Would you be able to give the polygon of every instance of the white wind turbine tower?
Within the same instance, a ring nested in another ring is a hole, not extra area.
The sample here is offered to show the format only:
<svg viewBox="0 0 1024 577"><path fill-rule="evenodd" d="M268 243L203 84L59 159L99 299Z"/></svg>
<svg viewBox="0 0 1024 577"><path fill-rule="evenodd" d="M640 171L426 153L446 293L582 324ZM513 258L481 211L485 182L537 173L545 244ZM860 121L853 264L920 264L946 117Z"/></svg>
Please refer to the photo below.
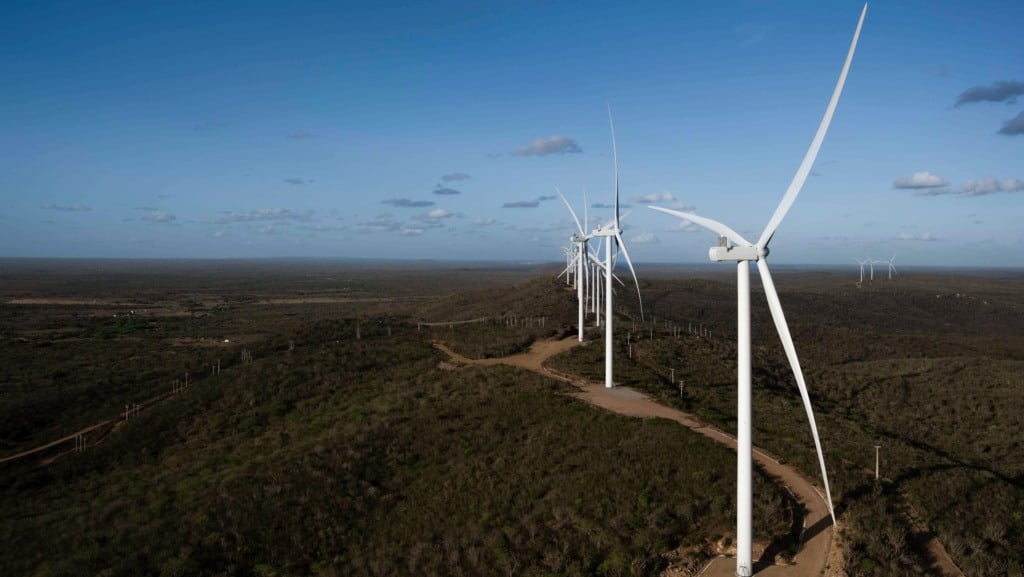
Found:
<svg viewBox="0 0 1024 577"><path fill-rule="evenodd" d="M641 318L643 316L642 301L639 285L634 268L621 235L619 207L619 180L617 158L617 148L611 114L609 106L609 122L612 136L615 183L614 217L612 222L598 228L593 232L593 236L604 237L605 243L604 288L605 320L605 384L606 388L613 388L613 290L612 283L614 275L613 240L617 249L621 249L635 282L640 303Z"/></svg>
<svg viewBox="0 0 1024 577"><path fill-rule="evenodd" d="M750 261L756 262L773 320L792 368L809 422L817 453L828 505L834 527L835 521L825 463L809 396L795 348L766 260L769 253L768 245L806 180L826 134L845 82L867 9L866 3L861 14L842 70L825 113L811 144L786 192L756 244L751 243L729 227L717 221L687 213L656 207L652 208L704 227L720 235L720 245L710 248L709 255L712 261L737 263L737 302L738 318L737 341L738 398L737 421L737 576L746 577L752 575L752 489L751 390Z"/></svg>
<svg viewBox="0 0 1024 577"><path fill-rule="evenodd" d="M863 283L864 271L864 265L867 264L868 260L863 260L862 262L859 258L854 260L859 264L860 272L860 283Z"/></svg>
<svg viewBox="0 0 1024 577"><path fill-rule="evenodd" d="M868 264L870 268L870 280L873 281L873 265L875 264L875 260L873 259L869 256L867 256L867 260L866 264Z"/></svg>
<svg viewBox="0 0 1024 577"><path fill-rule="evenodd" d="M895 254L887 261L888 265L888 280L892 280L893 275L896 271L894 264Z"/></svg>

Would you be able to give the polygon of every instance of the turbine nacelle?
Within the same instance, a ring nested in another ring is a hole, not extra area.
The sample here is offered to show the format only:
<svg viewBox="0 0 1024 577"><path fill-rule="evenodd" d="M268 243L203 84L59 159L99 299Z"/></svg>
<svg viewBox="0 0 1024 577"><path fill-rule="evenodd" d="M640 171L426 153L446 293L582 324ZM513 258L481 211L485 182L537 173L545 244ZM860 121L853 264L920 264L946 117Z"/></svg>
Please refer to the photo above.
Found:
<svg viewBox="0 0 1024 577"><path fill-rule="evenodd" d="M709 257L711 261L722 262L758 261L768 255L768 251L767 247L761 248L754 246L724 246L720 245L709 248Z"/></svg>

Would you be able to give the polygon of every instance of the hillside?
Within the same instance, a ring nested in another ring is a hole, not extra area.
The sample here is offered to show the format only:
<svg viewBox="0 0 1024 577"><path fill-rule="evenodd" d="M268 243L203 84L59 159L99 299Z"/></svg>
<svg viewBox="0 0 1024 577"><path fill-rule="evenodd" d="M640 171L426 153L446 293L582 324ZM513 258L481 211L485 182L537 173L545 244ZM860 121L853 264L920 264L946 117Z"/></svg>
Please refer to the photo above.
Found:
<svg viewBox="0 0 1024 577"><path fill-rule="evenodd" d="M127 574L292 575L658 574L678 548L696 563L731 538L734 455L676 427L608 415L570 399L557 382L509 368L453 368L430 344L437 339L476 359L520 352L536 339L575 332L575 294L561 281L517 271L355 269L318 264L229 268L138 274L120 268L109 282L102 267L69 273L20 271L1 278L0 458L51 441L91 423L113 418L113 424L87 436L84 453L70 443L0 466L0 535L6 545L1 562L11 575ZM811 389L846 545L845 564L848 575L914 575L934 572L926 543L931 530L967 575L1020 574L1024 469L1017 432L1024 403L1024 307L1019 276L913 277L861 286L827 273L782 273L775 277ZM615 378L731 431L735 412L735 289L726 276L658 276L643 280L646 318L622 289ZM818 469L798 396L761 295L753 295L755 442L816 478ZM795 513L786 494L759 477L755 497L759 541L787 544ZM552 361L560 370L597 379L602 373L602 347L578 347ZM137 416L123 422L125 402L143 405ZM874 481L875 445L881 446L881 482ZM169 395L188 371L189 388Z"/></svg>

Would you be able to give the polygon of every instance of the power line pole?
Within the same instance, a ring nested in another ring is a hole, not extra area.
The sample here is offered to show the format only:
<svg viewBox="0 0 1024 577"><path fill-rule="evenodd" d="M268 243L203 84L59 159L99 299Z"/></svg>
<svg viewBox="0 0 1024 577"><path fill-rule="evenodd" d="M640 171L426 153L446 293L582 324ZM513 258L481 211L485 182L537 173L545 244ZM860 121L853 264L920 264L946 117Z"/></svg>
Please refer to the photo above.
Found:
<svg viewBox="0 0 1024 577"><path fill-rule="evenodd" d="M875 475L875 479L878 480L879 478L879 452L880 446L876 445L875 446L876 452Z"/></svg>

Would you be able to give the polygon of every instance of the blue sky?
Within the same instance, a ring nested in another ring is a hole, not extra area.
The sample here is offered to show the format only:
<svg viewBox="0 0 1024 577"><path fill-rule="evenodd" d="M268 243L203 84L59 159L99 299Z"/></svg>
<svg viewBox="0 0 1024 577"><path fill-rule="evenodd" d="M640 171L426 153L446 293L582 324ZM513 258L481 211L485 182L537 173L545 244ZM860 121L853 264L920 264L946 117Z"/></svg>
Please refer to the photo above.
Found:
<svg viewBox="0 0 1024 577"><path fill-rule="evenodd" d="M675 219L645 208L650 201L721 220L749 238L759 236L808 147L840 71L862 3L777 1L642 4L519 2L394 4L215 2L195 4L25 2L6 8L0 31L0 257L346 257L557 260L574 226L552 188L558 185L581 214L585 190L593 219L610 217L613 177L607 105L615 117L623 204L631 207L623 235L636 262L706 262L711 233L681 229ZM856 265L854 257L896 258L897 265L1024 266L1024 3L907 1L871 4L847 85L812 176L772 242L772 263Z"/></svg>

